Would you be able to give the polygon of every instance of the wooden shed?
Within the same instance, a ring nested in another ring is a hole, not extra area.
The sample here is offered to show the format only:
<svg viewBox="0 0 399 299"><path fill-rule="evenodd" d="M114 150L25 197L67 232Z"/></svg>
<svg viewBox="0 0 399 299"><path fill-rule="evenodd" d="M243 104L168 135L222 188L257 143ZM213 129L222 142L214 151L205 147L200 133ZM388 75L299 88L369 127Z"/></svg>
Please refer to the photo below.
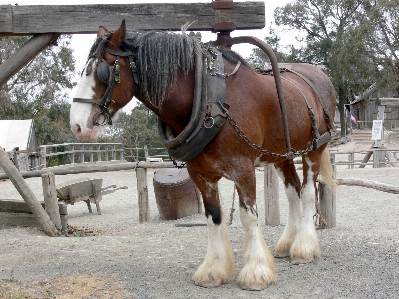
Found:
<svg viewBox="0 0 399 299"><path fill-rule="evenodd" d="M33 119L28 119L26 120L0 120L0 145L8 154L17 168L21 171L25 171L39 168L39 162L40 150L35 131L35 127ZM1 173L3 171L0 167Z"/></svg>

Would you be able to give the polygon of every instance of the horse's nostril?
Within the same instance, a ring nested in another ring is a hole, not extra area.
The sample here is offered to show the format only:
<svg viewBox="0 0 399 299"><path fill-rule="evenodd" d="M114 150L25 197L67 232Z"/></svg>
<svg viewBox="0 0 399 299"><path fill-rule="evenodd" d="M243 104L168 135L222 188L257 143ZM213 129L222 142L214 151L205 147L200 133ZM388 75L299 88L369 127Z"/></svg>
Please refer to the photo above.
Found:
<svg viewBox="0 0 399 299"><path fill-rule="evenodd" d="M80 134L82 130L81 129L80 125L75 125L75 132L78 134Z"/></svg>

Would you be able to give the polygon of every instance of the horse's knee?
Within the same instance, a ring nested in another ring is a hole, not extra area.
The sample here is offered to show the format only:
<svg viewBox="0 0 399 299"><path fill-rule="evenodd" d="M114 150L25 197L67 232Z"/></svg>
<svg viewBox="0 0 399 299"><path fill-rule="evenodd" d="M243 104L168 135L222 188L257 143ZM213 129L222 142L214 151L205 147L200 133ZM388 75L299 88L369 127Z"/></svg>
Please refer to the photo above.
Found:
<svg viewBox="0 0 399 299"><path fill-rule="evenodd" d="M205 214L207 218L212 217L212 220L215 225L220 225L222 220L222 214L220 205L216 204L214 204L207 202L209 203L204 203L205 213Z"/></svg>

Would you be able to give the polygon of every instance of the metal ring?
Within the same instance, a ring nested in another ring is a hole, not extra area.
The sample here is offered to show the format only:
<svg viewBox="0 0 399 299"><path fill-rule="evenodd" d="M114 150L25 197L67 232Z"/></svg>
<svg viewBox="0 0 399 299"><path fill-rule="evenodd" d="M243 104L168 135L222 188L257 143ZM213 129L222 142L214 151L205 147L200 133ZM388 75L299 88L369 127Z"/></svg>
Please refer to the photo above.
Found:
<svg viewBox="0 0 399 299"><path fill-rule="evenodd" d="M93 124L96 125L103 126L109 124L110 118L110 117L109 113L108 113L103 110L102 110L98 112L93 116ZM100 115L103 115L104 118L102 122L100 123L98 120Z"/></svg>
<svg viewBox="0 0 399 299"><path fill-rule="evenodd" d="M214 126L215 122L213 117L206 117L204 121L204 127L208 129L212 128ZM211 119L212 121L211 125L209 126L208 127L206 123L208 119Z"/></svg>

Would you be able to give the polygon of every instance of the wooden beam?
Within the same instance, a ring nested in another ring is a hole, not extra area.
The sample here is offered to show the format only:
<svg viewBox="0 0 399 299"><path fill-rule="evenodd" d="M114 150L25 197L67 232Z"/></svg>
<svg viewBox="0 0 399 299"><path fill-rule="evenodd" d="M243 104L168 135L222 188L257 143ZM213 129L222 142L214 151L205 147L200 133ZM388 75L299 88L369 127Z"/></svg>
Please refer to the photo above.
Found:
<svg viewBox="0 0 399 299"><path fill-rule="evenodd" d="M370 180L359 179L353 178L348 178L344 179L335 179L337 184L340 185L353 186L357 186L369 188L389 193L398 194L399 194L399 186L396 186L379 182Z"/></svg>
<svg viewBox="0 0 399 299"><path fill-rule="evenodd" d="M23 213L32 214L31 210L25 201L14 199L0 199L0 212L17 213ZM67 215L67 205L63 203L58 203L60 216L61 215ZM44 210L45 208L45 203L43 202L39 202L43 208Z"/></svg>
<svg viewBox="0 0 399 299"><path fill-rule="evenodd" d="M16 6L6 5L0 5L0 35L28 35L38 33L56 32L61 34L70 33L96 33L100 25L114 31L121 23L122 19L126 19L128 29L132 31L163 30L179 31L183 25L189 22L195 22L190 26L190 30L203 31L209 31L213 29L215 23L231 21L235 23L237 29L262 29L265 25L265 6L264 1L234 2L234 7L230 9L212 9L210 0L209 3L154 3L140 4L78 5L20 5Z"/></svg>
<svg viewBox="0 0 399 299"><path fill-rule="evenodd" d="M384 106L386 106L388 108L395 108L399 107L399 98L379 98L379 105Z"/></svg>
<svg viewBox="0 0 399 299"><path fill-rule="evenodd" d="M49 33L47 34L41 34L35 35L11 56L5 61L0 65L0 86L5 83L10 78L15 74L30 61L35 58L37 54L44 50L50 43L60 35L56 33Z"/></svg>
<svg viewBox="0 0 399 299"><path fill-rule="evenodd" d="M88 164L78 164L68 165L32 171L23 171L19 173L23 178L40 177L41 175L50 171L57 175L76 174L83 173L104 172L115 171L128 170L132 170L136 168L171 168L175 167L172 162L141 162L137 163L133 162L127 162L123 163L110 163ZM0 180L9 178L7 174L0 173Z"/></svg>
<svg viewBox="0 0 399 299"><path fill-rule="evenodd" d="M3 169L5 173L9 176L12 182L17 190L21 195L28 206L45 232L49 236L58 236L59 233L54 224L46 213L33 192L22 177L18 170L15 167L10 160L6 152L0 146L0 165Z"/></svg>

